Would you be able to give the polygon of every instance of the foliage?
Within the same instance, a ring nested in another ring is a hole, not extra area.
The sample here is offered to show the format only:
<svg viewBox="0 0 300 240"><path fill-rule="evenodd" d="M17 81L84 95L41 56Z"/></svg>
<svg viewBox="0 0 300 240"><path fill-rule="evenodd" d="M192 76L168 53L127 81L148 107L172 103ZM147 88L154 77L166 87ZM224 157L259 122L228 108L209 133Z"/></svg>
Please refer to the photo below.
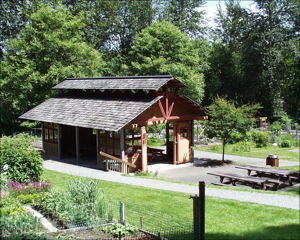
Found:
<svg viewBox="0 0 300 240"><path fill-rule="evenodd" d="M22 183L9 181L7 184L7 186L10 190L12 195L28 194L32 194L44 192L48 192L52 186L52 185L49 181L43 182L30 182L26 184Z"/></svg>
<svg viewBox="0 0 300 240"><path fill-rule="evenodd" d="M288 1L275 0L273 1L264 1L258 0L254 1L255 6L258 11L242 8L239 1L233 0L225 0L225 10L220 7L216 18L217 26L214 30L215 36L213 40L213 46L209 60L211 67L206 73L206 77L205 102L209 105L215 95L228 98L236 101L241 104L259 102L263 107L261 114L267 117L273 121L280 118L285 111L296 120L299 118L299 77L298 58L299 40L298 28L299 10L299 1L292 0Z"/></svg>
<svg viewBox="0 0 300 240"><path fill-rule="evenodd" d="M242 141L240 142L239 142L233 145L232 150L234 152L250 152L251 148L254 145L250 142Z"/></svg>
<svg viewBox="0 0 300 240"><path fill-rule="evenodd" d="M214 103L208 107L211 119L206 123L205 131L209 138L215 137L219 138L223 140L223 154L222 159L224 162L224 154L225 146L228 142L230 140L235 136L232 135L238 133L242 136L245 136L253 124L254 120L252 116L259 109L258 105L247 106L245 105L239 108L235 107L234 103L229 102L221 98L217 98Z"/></svg>
<svg viewBox="0 0 300 240"><path fill-rule="evenodd" d="M169 0L167 1L156 1L158 13L158 19L161 21L167 21L178 27L182 31L188 34L193 38L199 37L203 34L205 30L204 23L203 18L204 20L204 12L199 10L204 5L204 1L200 0Z"/></svg>
<svg viewBox="0 0 300 240"><path fill-rule="evenodd" d="M4 165L8 165L8 177L11 181L23 183L38 180L43 170L42 165L43 160L38 152L33 148L31 144L34 138L27 134L20 134L15 137L2 137L0 145L0 170Z"/></svg>
<svg viewBox="0 0 300 240"><path fill-rule="evenodd" d="M276 136L279 136L281 134L282 126L280 122L278 121L276 121L272 123L271 128L272 133Z"/></svg>
<svg viewBox="0 0 300 240"><path fill-rule="evenodd" d="M147 143L148 146L163 146L164 144L164 142L158 138L156 137L149 137Z"/></svg>
<svg viewBox="0 0 300 240"><path fill-rule="evenodd" d="M299 212L296 210L275 207L232 200L211 197L207 196L205 201L206 207L206 236L212 239L232 240L233 239L271 239L276 240L299 239ZM128 222L136 226L140 226L140 216L143 215L144 226L149 223L153 229L161 229L164 225L172 223L177 226L183 226L190 225L193 217L192 212L192 204L188 194L170 191L166 191L105 181L96 180L106 194L112 198L121 200L125 203L126 211L126 215ZM44 178L51 179L56 189L66 189L67 180L74 179L74 176L49 170L45 170ZM274 225L274 219L276 219L276 225ZM233 223L239 222L238 226Z"/></svg>
<svg viewBox="0 0 300 240"><path fill-rule="evenodd" d="M291 144L289 140L284 140L280 143L280 147L286 148L290 148L291 146Z"/></svg>
<svg viewBox="0 0 300 240"><path fill-rule="evenodd" d="M64 224L69 225L89 225L101 222L111 222L114 214L111 206L112 204L107 202L104 198L105 197L99 193L98 187L95 181L82 178L75 178L67 182L67 191L61 191L53 190L48 193L44 194L38 204L42 206L46 213L58 216L60 220L64 222Z"/></svg>
<svg viewBox="0 0 300 240"><path fill-rule="evenodd" d="M255 142L256 146L256 147L261 148L259 147L264 147L268 146L270 140L270 136L269 133L260 131L258 131L254 130L250 132L251 138L252 136L252 141Z"/></svg>
<svg viewBox="0 0 300 240"><path fill-rule="evenodd" d="M73 77L102 75L105 67L101 54L92 48L83 41L83 31L84 25L80 17L73 17L65 8L60 6L54 7L49 4L39 3L37 9L29 16L24 28L22 28L17 38L12 39L7 42L3 61L0 64L0 101L1 105L0 110L0 132L9 133L19 125L18 116L49 97L54 94L52 87L63 80L66 77Z"/></svg>
<svg viewBox="0 0 300 240"><path fill-rule="evenodd" d="M92 180L88 180L83 178L78 178L80 179L76 179L73 181L69 181L67 187L68 185L67 190L73 203L80 205L88 204L92 204L96 202L96 201L100 196L96 182Z"/></svg>
<svg viewBox="0 0 300 240"><path fill-rule="evenodd" d="M129 234L137 234L139 232L138 229L132 226L128 225L128 226L120 224L114 224L108 227L105 227L101 228L101 230L107 233L111 233L114 237L124 237Z"/></svg>
<svg viewBox="0 0 300 240"><path fill-rule="evenodd" d="M200 50L195 43L191 41L188 35L182 32L175 26L168 22L158 22L142 30L142 32L137 35L135 42L130 53L131 58L132 60L130 70L133 74L140 75L170 74L175 76L189 87L181 92L193 99L197 102L200 103L203 97L203 89L204 83L203 72L199 57L199 53L201 50L205 51L205 46L204 44Z"/></svg>

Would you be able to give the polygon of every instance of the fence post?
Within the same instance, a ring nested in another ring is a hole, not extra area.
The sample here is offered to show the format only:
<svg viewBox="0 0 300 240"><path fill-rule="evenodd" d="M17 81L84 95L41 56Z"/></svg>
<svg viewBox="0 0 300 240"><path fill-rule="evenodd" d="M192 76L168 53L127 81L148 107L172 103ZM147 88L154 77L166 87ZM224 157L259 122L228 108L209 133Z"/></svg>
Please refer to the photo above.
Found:
<svg viewBox="0 0 300 240"><path fill-rule="evenodd" d="M122 202L120 202L120 223L122 224L126 224L125 213L125 204Z"/></svg>
<svg viewBox="0 0 300 240"><path fill-rule="evenodd" d="M194 234L194 239L197 240L205 240L205 182L199 182L199 196L195 195L190 197L193 199L193 216Z"/></svg>

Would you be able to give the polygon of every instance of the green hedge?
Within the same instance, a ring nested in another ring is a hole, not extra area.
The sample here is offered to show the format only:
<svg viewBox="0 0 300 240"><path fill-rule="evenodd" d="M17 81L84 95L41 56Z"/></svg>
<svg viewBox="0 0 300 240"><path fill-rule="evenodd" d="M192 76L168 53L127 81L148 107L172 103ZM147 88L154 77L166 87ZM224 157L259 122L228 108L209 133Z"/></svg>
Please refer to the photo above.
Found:
<svg viewBox="0 0 300 240"><path fill-rule="evenodd" d="M4 165L8 165L8 177L11 181L24 183L32 181L38 181L42 172L43 168L42 166L43 160L39 152L34 149L31 144L34 140L34 138L27 134L20 134L16 137L2 137L0 144L0 170L2 170Z"/></svg>

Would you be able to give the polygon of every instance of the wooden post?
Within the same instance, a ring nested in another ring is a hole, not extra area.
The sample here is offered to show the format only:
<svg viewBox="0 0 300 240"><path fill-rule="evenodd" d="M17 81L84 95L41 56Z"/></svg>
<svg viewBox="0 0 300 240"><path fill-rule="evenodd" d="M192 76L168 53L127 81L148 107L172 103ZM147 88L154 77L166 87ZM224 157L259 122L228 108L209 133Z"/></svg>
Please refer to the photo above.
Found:
<svg viewBox="0 0 300 240"><path fill-rule="evenodd" d="M99 130L96 130L96 152L97 156L96 154L97 160L97 167L100 169L101 168L100 165L99 150Z"/></svg>
<svg viewBox="0 0 300 240"><path fill-rule="evenodd" d="M191 143L192 157L193 162L194 160L194 120L192 120L191 123Z"/></svg>
<svg viewBox="0 0 300 240"><path fill-rule="evenodd" d="M79 155L80 153L79 144L79 129L76 125L75 129L76 145L76 163L78 166L80 157Z"/></svg>
<svg viewBox="0 0 300 240"><path fill-rule="evenodd" d="M42 121L41 125L42 123L42 130L41 134L42 142L42 148L44 151L44 124ZM2 136L3 138L3 133Z"/></svg>
<svg viewBox="0 0 300 240"><path fill-rule="evenodd" d="M58 158L60 161L62 157L61 146L61 125L59 124L56 126L58 127L57 132L58 130L58 140L57 138L58 146Z"/></svg>
<svg viewBox="0 0 300 240"><path fill-rule="evenodd" d="M120 152L121 160L125 160L125 146L124 141L125 143L124 138L124 129L121 129L120 132ZM128 166L123 163L122 162L122 167L123 173L127 174L127 172Z"/></svg>
<svg viewBox="0 0 300 240"><path fill-rule="evenodd" d="M169 158L169 123L166 123L166 153Z"/></svg>
<svg viewBox="0 0 300 240"><path fill-rule="evenodd" d="M205 240L205 182L199 182L199 196L195 195L190 197L193 199L193 213L194 231L194 239L197 240Z"/></svg>

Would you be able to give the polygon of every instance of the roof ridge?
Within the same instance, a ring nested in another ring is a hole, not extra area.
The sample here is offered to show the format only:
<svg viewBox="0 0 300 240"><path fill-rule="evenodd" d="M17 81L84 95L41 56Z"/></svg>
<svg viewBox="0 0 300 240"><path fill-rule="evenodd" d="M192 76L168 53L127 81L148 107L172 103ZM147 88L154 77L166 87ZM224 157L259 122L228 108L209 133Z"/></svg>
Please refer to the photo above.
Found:
<svg viewBox="0 0 300 240"><path fill-rule="evenodd" d="M65 80L89 80L93 79L98 80L104 79L102 80L109 79L136 79L153 78L174 78L174 76L172 75L149 75L145 76L114 76L96 77L88 77L70 78L65 78Z"/></svg>

